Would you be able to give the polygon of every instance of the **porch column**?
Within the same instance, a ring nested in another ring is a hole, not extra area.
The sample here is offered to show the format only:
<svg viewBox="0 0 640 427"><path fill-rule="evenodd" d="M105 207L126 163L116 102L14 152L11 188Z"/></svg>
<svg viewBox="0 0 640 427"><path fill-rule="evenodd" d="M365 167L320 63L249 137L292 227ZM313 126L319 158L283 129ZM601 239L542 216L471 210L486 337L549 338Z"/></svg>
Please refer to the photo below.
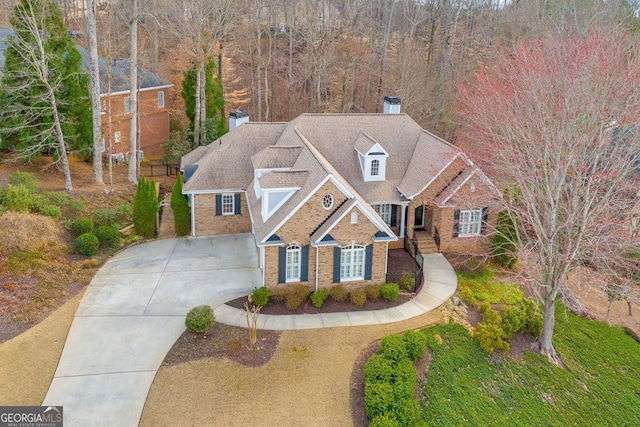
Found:
<svg viewBox="0 0 640 427"><path fill-rule="evenodd" d="M405 236L405 222L407 205L402 204L404 205L401 205L401 214L400 233L400 238L404 238Z"/></svg>

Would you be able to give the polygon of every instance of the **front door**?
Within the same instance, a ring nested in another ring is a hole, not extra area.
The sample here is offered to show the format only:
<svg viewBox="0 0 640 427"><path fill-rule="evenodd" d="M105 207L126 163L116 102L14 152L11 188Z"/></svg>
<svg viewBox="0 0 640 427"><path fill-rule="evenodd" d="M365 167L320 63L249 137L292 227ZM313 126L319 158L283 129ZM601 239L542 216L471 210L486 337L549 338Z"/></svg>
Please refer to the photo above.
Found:
<svg viewBox="0 0 640 427"><path fill-rule="evenodd" d="M430 233L431 233L432 225L432 217L433 211L431 208L427 208L424 212L423 217L423 225L426 231Z"/></svg>
<svg viewBox="0 0 640 427"><path fill-rule="evenodd" d="M422 228L424 225L424 206L420 205L422 206L418 206L415 210L415 214L414 227L417 228Z"/></svg>

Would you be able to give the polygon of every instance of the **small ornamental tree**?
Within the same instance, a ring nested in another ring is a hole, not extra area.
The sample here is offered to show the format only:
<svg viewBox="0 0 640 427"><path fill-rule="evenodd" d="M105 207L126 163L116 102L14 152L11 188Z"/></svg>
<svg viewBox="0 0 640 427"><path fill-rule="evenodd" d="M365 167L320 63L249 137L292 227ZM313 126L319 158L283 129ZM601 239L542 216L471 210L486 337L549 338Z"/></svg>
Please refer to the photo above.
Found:
<svg viewBox="0 0 640 427"><path fill-rule="evenodd" d="M173 212L174 220L174 228L177 236L184 236L188 234L190 230L190 210L187 197L182 192L183 183L182 180L182 176L178 174L174 183L171 196L171 208Z"/></svg>
<svg viewBox="0 0 640 427"><path fill-rule="evenodd" d="M134 195L133 221L135 232L139 235L148 238L154 237L155 231L156 219L159 207L154 181L147 180L143 177L141 177L138 184L135 196Z"/></svg>

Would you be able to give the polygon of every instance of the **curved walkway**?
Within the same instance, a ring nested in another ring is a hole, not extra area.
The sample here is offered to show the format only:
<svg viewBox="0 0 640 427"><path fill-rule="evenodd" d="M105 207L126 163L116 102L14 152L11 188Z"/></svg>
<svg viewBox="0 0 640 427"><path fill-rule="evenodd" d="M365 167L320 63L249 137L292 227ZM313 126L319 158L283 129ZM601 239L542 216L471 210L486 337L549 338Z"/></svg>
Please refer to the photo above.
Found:
<svg viewBox="0 0 640 427"><path fill-rule="evenodd" d="M272 315L260 314L258 320L258 328L273 330L291 330L373 325L377 325L398 322L412 318L437 308L453 295L457 287L457 277L454 270L442 254L429 254L424 256L424 283L420 292L412 300L395 307L379 310L316 314L284 315ZM215 309L216 322L234 326L247 327L245 311L222 304Z"/></svg>
<svg viewBox="0 0 640 427"><path fill-rule="evenodd" d="M74 317L55 375L42 405L51 406L64 405L65 426L137 426L153 379L166 354L184 331L184 317L189 309L199 304L209 304L215 308L216 322L246 327L245 311L225 306L225 302L248 294L262 279L252 234L241 234L206 238L158 240L129 248L110 259L93 278ZM406 320L436 308L455 292L457 285L456 273L441 254L424 256L425 281L420 293L412 300L399 306L385 310L309 315L259 316L259 328L279 330L386 324Z"/></svg>

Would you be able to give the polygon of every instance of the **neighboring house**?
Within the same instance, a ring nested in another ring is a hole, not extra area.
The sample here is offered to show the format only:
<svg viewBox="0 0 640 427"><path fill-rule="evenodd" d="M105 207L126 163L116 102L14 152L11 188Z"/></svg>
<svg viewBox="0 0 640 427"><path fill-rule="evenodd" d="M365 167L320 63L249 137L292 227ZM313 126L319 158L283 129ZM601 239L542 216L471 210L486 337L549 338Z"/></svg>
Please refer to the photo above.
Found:
<svg viewBox="0 0 640 427"><path fill-rule="evenodd" d="M129 102L130 91L129 84L129 59L113 59L109 68L106 59L99 57L101 103L102 107L101 121L105 144L112 143L113 153L116 158L120 158L129 151L129 125L130 121ZM162 145L169 141L169 113L166 107L170 90L173 85L154 74L138 66L139 104L138 131L140 146L144 156L158 157L163 154ZM13 35L13 30L9 28L0 28L0 78L4 67L4 52L7 47L7 38ZM88 51L84 47L76 46L82 56L82 66L88 71L90 67ZM111 126L108 122L109 105L111 110ZM109 145L105 145L106 153Z"/></svg>
<svg viewBox="0 0 640 427"><path fill-rule="evenodd" d="M130 100L129 69L130 63L128 59L113 59L109 65L105 58L99 57L101 104L102 108L101 121L104 138L106 145L111 141L114 154L124 154L129 152ZM140 149L145 157L159 157L163 154L162 145L168 142L170 134L169 124L170 120L169 113L166 107L168 101L169 91L173 85L154 74L138 66L138 135ZM83 67L88 70L90 66L88 51L78 45L82 58ZM109 125L109 109L111 113L111 125ZM108 152L108 146L105 146L105 152Z"/></svg>
<svg viewBox="0 0 640 427"><path fill-rule="evenodd" d="M399 99L386 97L384 114L304 114L288 123L251 123L243 112L232 112L230 119L230 132L208 146L200 147L183 157L181 166L186 180L183 191L190 199L193 236L253 232L258 247L264 285L271 286L287 283L305 283L321 289L339 282L349 287L386 281L387 249L405 247L413 253L446 252L485 253L489 251L488 228L495 223L498 191L481 170L458 148L427 132L405 114L399 114Z"/></svg>

